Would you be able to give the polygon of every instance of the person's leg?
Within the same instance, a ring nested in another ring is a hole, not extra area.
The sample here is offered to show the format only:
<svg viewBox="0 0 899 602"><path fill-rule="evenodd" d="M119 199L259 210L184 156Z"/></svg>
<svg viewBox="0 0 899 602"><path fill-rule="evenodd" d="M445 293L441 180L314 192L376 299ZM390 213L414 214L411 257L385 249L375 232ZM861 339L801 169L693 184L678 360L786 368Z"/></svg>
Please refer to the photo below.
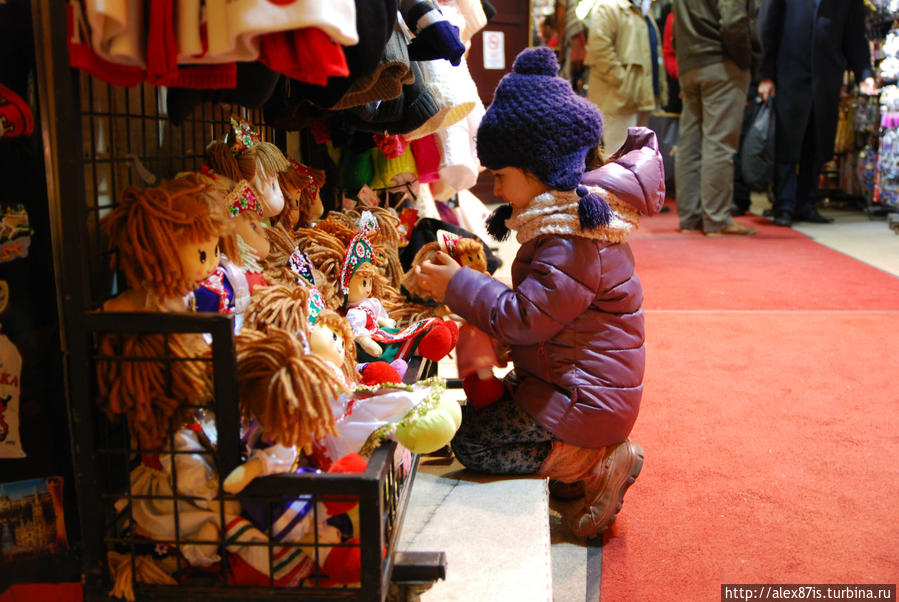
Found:
<svg viewBox="0 0 899 602"><path fill-rule="evenodd" d="M817 157L817 138L815 129L814 108L813 108L802 146L798 171L796 178L796 204L793 217L795 221L806 221L820 223L831 223L833 219L821 215L817 209L818 186L820 171L822 166Z"/></svg>
<svg viewBox="0 0 899 602"><path fill-rule="evenodd" d="M497 474L532 474L537 472L551 451L553 436L549 431L540 425L512 399L506 398L476 412L470 405L463 406L463 420L451 443L452 450L459 462L470 469Z"/></svg>
<svg viewBox="0 0 899 602"><path fill-rule="evenodd" d="M637 118L638 114L635 112L623 112L619 113L603 113L603 140L604 154L608 156L614 153L623 144L626 139L628 127L632 127L637 125Z"/></svg>
<svg viewBox="0 0 899 602"><path fill-rule="evenodd" d="M702 223L700 190L701 168L701 128L702 100L699 93L698 76L699 69L692 69L680 74L681 89L683 93L683 106L679 121L679 131L677 151L675 157L675 180L677 188L677 197L676 202L681 230L701 229Z"/></svg>
<svg viewBox="0 0 899 602"><path fill-rule="evenodd" d="M720 63L715 63L701 68L701 92L703 105L702 124L702 146L701 189L703 230L707 233L714 233L725 229L733 223L729 208L732 201L734 171L733 158L738 144L743 112L747 89L750 77L749 71L740 69L730 60Z"/></svg>
<svg viewBox="0 0 899 602"><path fill-rule="evenodd" d="M804 209L809 191L810 185L808 179L809 174L808 165L803 172L804 180L800 183L796 162L776 161L775 166L773 215L775 225L791 226L795 216ZM813 112L810 111L802 135L800 155L800 169L803 161L807 162L806 156L810 150L812 158L815 154L814 143L815 134Z"/></svg>
<svg viewBox="0 0 899 602"><path fill-rule="evenodd" d="M773 214L776 220L782 217L787 217L791 220L795 209L796 201L797 183L796 164L791 162L785 162L777 161L775 164L774 193ZM790 225L788 222L782 225ZM788 220L783 219L784 222Z"/></svg>

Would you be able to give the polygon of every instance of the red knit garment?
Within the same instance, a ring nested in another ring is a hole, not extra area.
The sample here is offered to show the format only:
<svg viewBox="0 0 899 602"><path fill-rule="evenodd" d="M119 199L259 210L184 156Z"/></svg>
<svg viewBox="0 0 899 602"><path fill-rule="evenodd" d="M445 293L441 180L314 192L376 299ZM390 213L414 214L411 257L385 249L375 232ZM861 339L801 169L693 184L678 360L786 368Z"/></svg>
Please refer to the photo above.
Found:
<svg viewBox="0 0 899 602"><path fill-rule="evenodd" d="M260 61L273 71L284 74L293 79L320 86L326 86L329 77L345 77L350 75L343 48L328 37L320 28L308 27L289 31L278 32L263 35L260 39Z"/></svg>
<svg viewBox="0 0 899 602"><path fill-rule="evenodd" d="M439 172L439 168L441 156L437 145L435 133L430 135L411 141L411 146L418 174L418 180L422 183L428 183L436 181L440 179Z"/></svg>

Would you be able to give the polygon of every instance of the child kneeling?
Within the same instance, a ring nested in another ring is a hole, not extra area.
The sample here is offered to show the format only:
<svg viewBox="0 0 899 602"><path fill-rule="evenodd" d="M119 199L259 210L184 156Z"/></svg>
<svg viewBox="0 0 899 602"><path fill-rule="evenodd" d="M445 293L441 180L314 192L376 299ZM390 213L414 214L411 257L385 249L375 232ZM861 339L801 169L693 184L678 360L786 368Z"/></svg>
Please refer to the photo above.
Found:
<svg viewBox="0 0 899 602"><path fill-rule="evenodd" d="M477 132L477 155L495 176L494 193L506 202L488 219L488 231L500 240L513 229L521 246L512 265L513 288L470 268L464 268L443 252L418 270L420 285L470 323L509 346L514 369L506 379L507 397L481 410L465 406L462 423L451 445L458 460L469 469L502 474L533 474L583 486L585 504L571 522L574 534L590 538L606 530L620 509L624 493L639 475L644 458L641 446L627 439L639 411L645 362L642 287L634 271L634 259L626 239L639 223L639 214L657 214L664 201L664 172L654 133L633 127L623 147L603 166L585 174L585 161L602 137L602 117L590 102L576 95L566 81L557 77L558 63L551 49L525 49L501 82Z"/></svg>

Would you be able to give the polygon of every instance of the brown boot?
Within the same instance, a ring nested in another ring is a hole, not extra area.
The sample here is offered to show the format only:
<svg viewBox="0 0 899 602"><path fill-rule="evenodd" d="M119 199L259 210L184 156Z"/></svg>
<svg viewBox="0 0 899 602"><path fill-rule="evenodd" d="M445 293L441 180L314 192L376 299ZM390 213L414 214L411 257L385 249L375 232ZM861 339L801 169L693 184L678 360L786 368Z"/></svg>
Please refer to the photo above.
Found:
<svg viewBox="0 0 899 602"><path fill-rule="evenodd" d="M583 508L571 519L572 532L577 536L590 538L602 533L615 519L621 507L624 494L640 473L643 462L643 450L639 444L627 440L619 445L596 449L587 449L559 441L554 441L552 450L537 474L570 484L583 480L585 495Z"/></svg>

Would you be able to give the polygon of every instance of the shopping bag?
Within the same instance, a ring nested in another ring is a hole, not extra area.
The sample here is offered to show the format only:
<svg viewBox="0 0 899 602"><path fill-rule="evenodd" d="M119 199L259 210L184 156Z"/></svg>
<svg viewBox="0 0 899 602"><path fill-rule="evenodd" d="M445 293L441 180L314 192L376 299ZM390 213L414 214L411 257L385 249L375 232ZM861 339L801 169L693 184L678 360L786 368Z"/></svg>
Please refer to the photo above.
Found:
<svg viewBox="0 0 899 602"><path fill-rule="evenodd" d="M666 196L672 199L676 198L675 181L675 159L679 136L679 115L675 113L655 112L650 115L648 127L655 132L659 143L659 150L662 155L665 174Z"/></svg>
<svg viewBox="0 0 899 602"><path fill-rule="evenodd" d="M774 175L775 139L775 113L772 103L765 102L756 97L745 110L755 112L751 125L744 138L740 149L741 157L741 171L744 182L754 191L767 191L773 183Z"/></svg>

